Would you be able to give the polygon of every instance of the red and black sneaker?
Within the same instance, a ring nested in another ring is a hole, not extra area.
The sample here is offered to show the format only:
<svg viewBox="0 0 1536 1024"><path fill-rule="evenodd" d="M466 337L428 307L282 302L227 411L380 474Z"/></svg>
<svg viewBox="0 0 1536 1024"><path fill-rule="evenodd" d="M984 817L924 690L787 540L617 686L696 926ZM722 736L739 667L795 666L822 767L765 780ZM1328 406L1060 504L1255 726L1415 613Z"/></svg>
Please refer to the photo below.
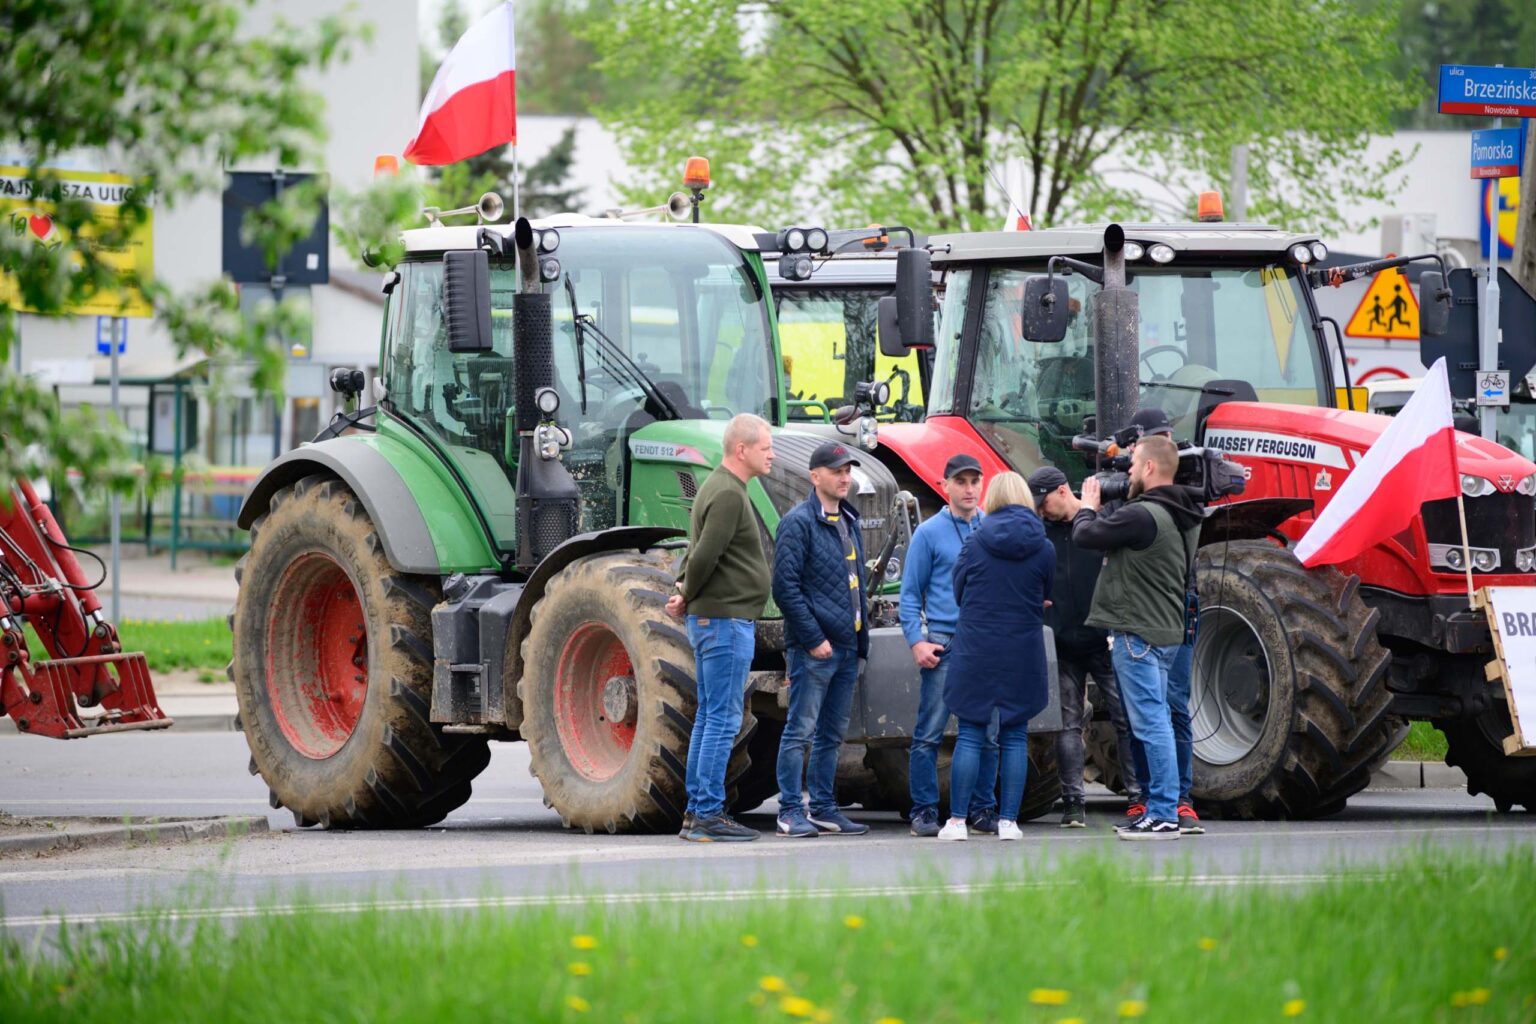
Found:
<svg viewBox="0 0 1536 1024"><path fill-rule="evenodd" d="M1146 807L1144 803L1137 802L1128 805L1125 812L1125 816L1128 822L1133 823L1146 815Z"/></svg>
<svg viewBox="0 0 1536 1024"><path fill-rule="evenodd" d="M1177 810L1179 829L1180 833L1186 835L1203 835L1205 831L1198 816L1190 803L1179 803Z"/></svg>

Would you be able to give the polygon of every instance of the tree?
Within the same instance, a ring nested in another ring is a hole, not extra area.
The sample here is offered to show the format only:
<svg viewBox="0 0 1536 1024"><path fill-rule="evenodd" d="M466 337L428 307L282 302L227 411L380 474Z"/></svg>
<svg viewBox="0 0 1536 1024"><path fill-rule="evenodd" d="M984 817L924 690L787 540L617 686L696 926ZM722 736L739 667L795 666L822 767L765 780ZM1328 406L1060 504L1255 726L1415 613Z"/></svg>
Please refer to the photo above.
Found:
<svg viewBox="0 0 1536 1024"><path fill-rule="evenodd" d="M120 428L87 411L60 417L50 394L14 371L10 357L20 307L45 316L64 316L79 300L126 282L97 253L120 245L148 215L151 203L171 207L199 192L223 189L223 167L259 157L292 169L320 164L324 100L302 83L305 75L343 57L354 32L343 19L326 18L303 30L287 25L260 39L240 34L241 11L251 0L10 0L0 11L0 102L11 151L21 153L42 196L57 200L53 220L60 244L43 246L11 231L0 232L0 272L19 300L0 298L0 425L0 495L13 477L49 475L67 467L84 469L94 480L125 488L134 476ZM138 282L181 351L230 352L257 360L256 386L270 391L280 382L285 357L269 339L300 327L286 306L242 318L234 285L221 279L191 293L176 293L155 280ZM63 157L90 152L139 183L124 199L116 225L94 221L90 205L58 194L58 176L50 171ZM247 217L245 228L273 256L307 234L317 211L318 188L293 190Z"/></svg>
<svg viewBox="0 0 1536 1024"><path fill-rule="evenodd" d="M927 229L993 229L1007 209L993 180L1010 160L1023 169L1016 202L1046 224L1077 216L1154 214L1130 183L1149 176L1168 188L1168 205L1181 208L1196 188L1226 184L1232 145L1250 145L1250 213L1320 230L1341 226L1341 211L1351 200L1384 196L1403 157L1358 167L1359 153L1369 133L1389 131L1395 114L1418 101L1417 84L1380 72L1395 37L1395 3L1364 10L1349 0L1247 0L910 0L631 0L588 29L607 73L629 78L645 72L655 85L647 94L613 96L599 113L638 172L626 198L639 202L672 186L683 158L696 151L711 156L719 189L710 199L715 216L774 223L815 211L841 221L896 220ZM1322 190L1312 184L1348 161L1356 172Z"/></svg>
<svg viewBox="0 0 1536 1024"><path fill-rule="evenodd" d="M1439 115L1437 108L1438 73L1440 64L1504 65L1529 68L1536 60L1536 20L1530 16L1529 0L1404 0L1396 33L1396 44L1387 55L1386 70L1392 75L1420 81L1420 102L1402 112L1397 121L1400 127L1466 131L1491 123L1463 115ZM1375 0L1359 0L1364 7Z"/></svg>

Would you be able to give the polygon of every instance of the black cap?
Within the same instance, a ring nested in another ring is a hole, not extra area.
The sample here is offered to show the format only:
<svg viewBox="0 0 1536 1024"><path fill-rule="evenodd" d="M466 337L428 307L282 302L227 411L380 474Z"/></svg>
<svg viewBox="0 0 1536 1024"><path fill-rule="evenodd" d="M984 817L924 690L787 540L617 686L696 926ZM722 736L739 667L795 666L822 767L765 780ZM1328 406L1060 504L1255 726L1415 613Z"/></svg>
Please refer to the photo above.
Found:
<svg viewBox="0 0 1536 1024"><path fill-rule="evenodd" d="M946 464L943 477L946 481L956 476L960 473L969 471L981 474L982 468L979 462L974 456L962 453L952 456Z"/></svg>
<svg viewBox="0 0 1536 1024"><path fill-rule="evenodd" d="M1162 409L1154 407L1148 407L1140 410L1132 417L1131 425L1138 428L1140 436L1159 434L1165 434L1171 436L1172 431L1168 416Z"/></svg>
<svg viewBox="0 0 1536 1024"><path fill-rule="evenodd" d="M1031 492L1037 501L1061 486L1069 483L1067 476L1060 470L1054 467L1047 466L1036 470L1029 475L1027 482Z"/></svg>
<svg viewBox="0 0 1536 1024"><path fill-rule="evenodd" d="M848 446L835 442L826 442L817 447L810 457L809 468L839 468L845 465L860 465L853 452Z"/></svg>

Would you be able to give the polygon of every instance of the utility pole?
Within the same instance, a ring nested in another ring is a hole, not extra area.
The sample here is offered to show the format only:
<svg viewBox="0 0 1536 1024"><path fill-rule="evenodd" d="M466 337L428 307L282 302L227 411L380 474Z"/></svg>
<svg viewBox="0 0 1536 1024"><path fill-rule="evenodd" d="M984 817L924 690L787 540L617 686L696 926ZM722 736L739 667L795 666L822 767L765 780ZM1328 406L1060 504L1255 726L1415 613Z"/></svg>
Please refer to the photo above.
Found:
<svg viewBox="0 0 1536 1024"><path fill-rule="evenodd" d="M1520 199L1516 219L1517 226L1511 274L1529 292L1536 293L1536 132L1531 131L1531 119L1526 119L1526 144L1524 150L1520 181Z"/></svg>

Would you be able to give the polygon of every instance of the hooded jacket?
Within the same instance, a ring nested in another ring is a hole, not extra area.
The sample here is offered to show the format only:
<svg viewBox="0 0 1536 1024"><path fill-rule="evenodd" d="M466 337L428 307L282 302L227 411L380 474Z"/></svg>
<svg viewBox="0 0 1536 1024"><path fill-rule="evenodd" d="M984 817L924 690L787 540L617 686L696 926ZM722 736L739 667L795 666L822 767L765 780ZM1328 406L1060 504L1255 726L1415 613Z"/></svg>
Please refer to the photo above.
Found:
<svg viewBox="0 0 1536 1024"><path fill-rule="evenodd" d="M1069 521L1047 521L1043 522L1046 534L1055 552L1056 564L1054 587L1049 596L1052 603L1045 611L1044 622L1053 629L1058 655L1103 652L1106 647L1106 630L1086 624L1096 586L1104 561L1103 552L1081 547L1073 542L1073 524Z"/></svg>
<svg viewBox="0 0 1536 1024"><path fill-rule="evenodd" d="M1107 553L1086 624L1137 635L1150 644L1169 647L1184 642L1185 596L1204 513L1185 487L1169 484L1145 492L1116 510L1101 516L1085 507L1074 518L1072 540L1078 546Z"/></svg>
<svg viewBox="0 0 1536 1024"><path fill-rule="evenodd" d="M1033 717L1048 704L1047 666L1043 630L1044 603L1053 589L1055 556L1039 516L1024 506L1007 506L988 516L963 546L954 568L954 591L959 610L957 629L943 658L948 662L943 696L948 707L959 718L977 723L988 720L994 708L999 710L1001 724L1012 725Z"/></svg>

